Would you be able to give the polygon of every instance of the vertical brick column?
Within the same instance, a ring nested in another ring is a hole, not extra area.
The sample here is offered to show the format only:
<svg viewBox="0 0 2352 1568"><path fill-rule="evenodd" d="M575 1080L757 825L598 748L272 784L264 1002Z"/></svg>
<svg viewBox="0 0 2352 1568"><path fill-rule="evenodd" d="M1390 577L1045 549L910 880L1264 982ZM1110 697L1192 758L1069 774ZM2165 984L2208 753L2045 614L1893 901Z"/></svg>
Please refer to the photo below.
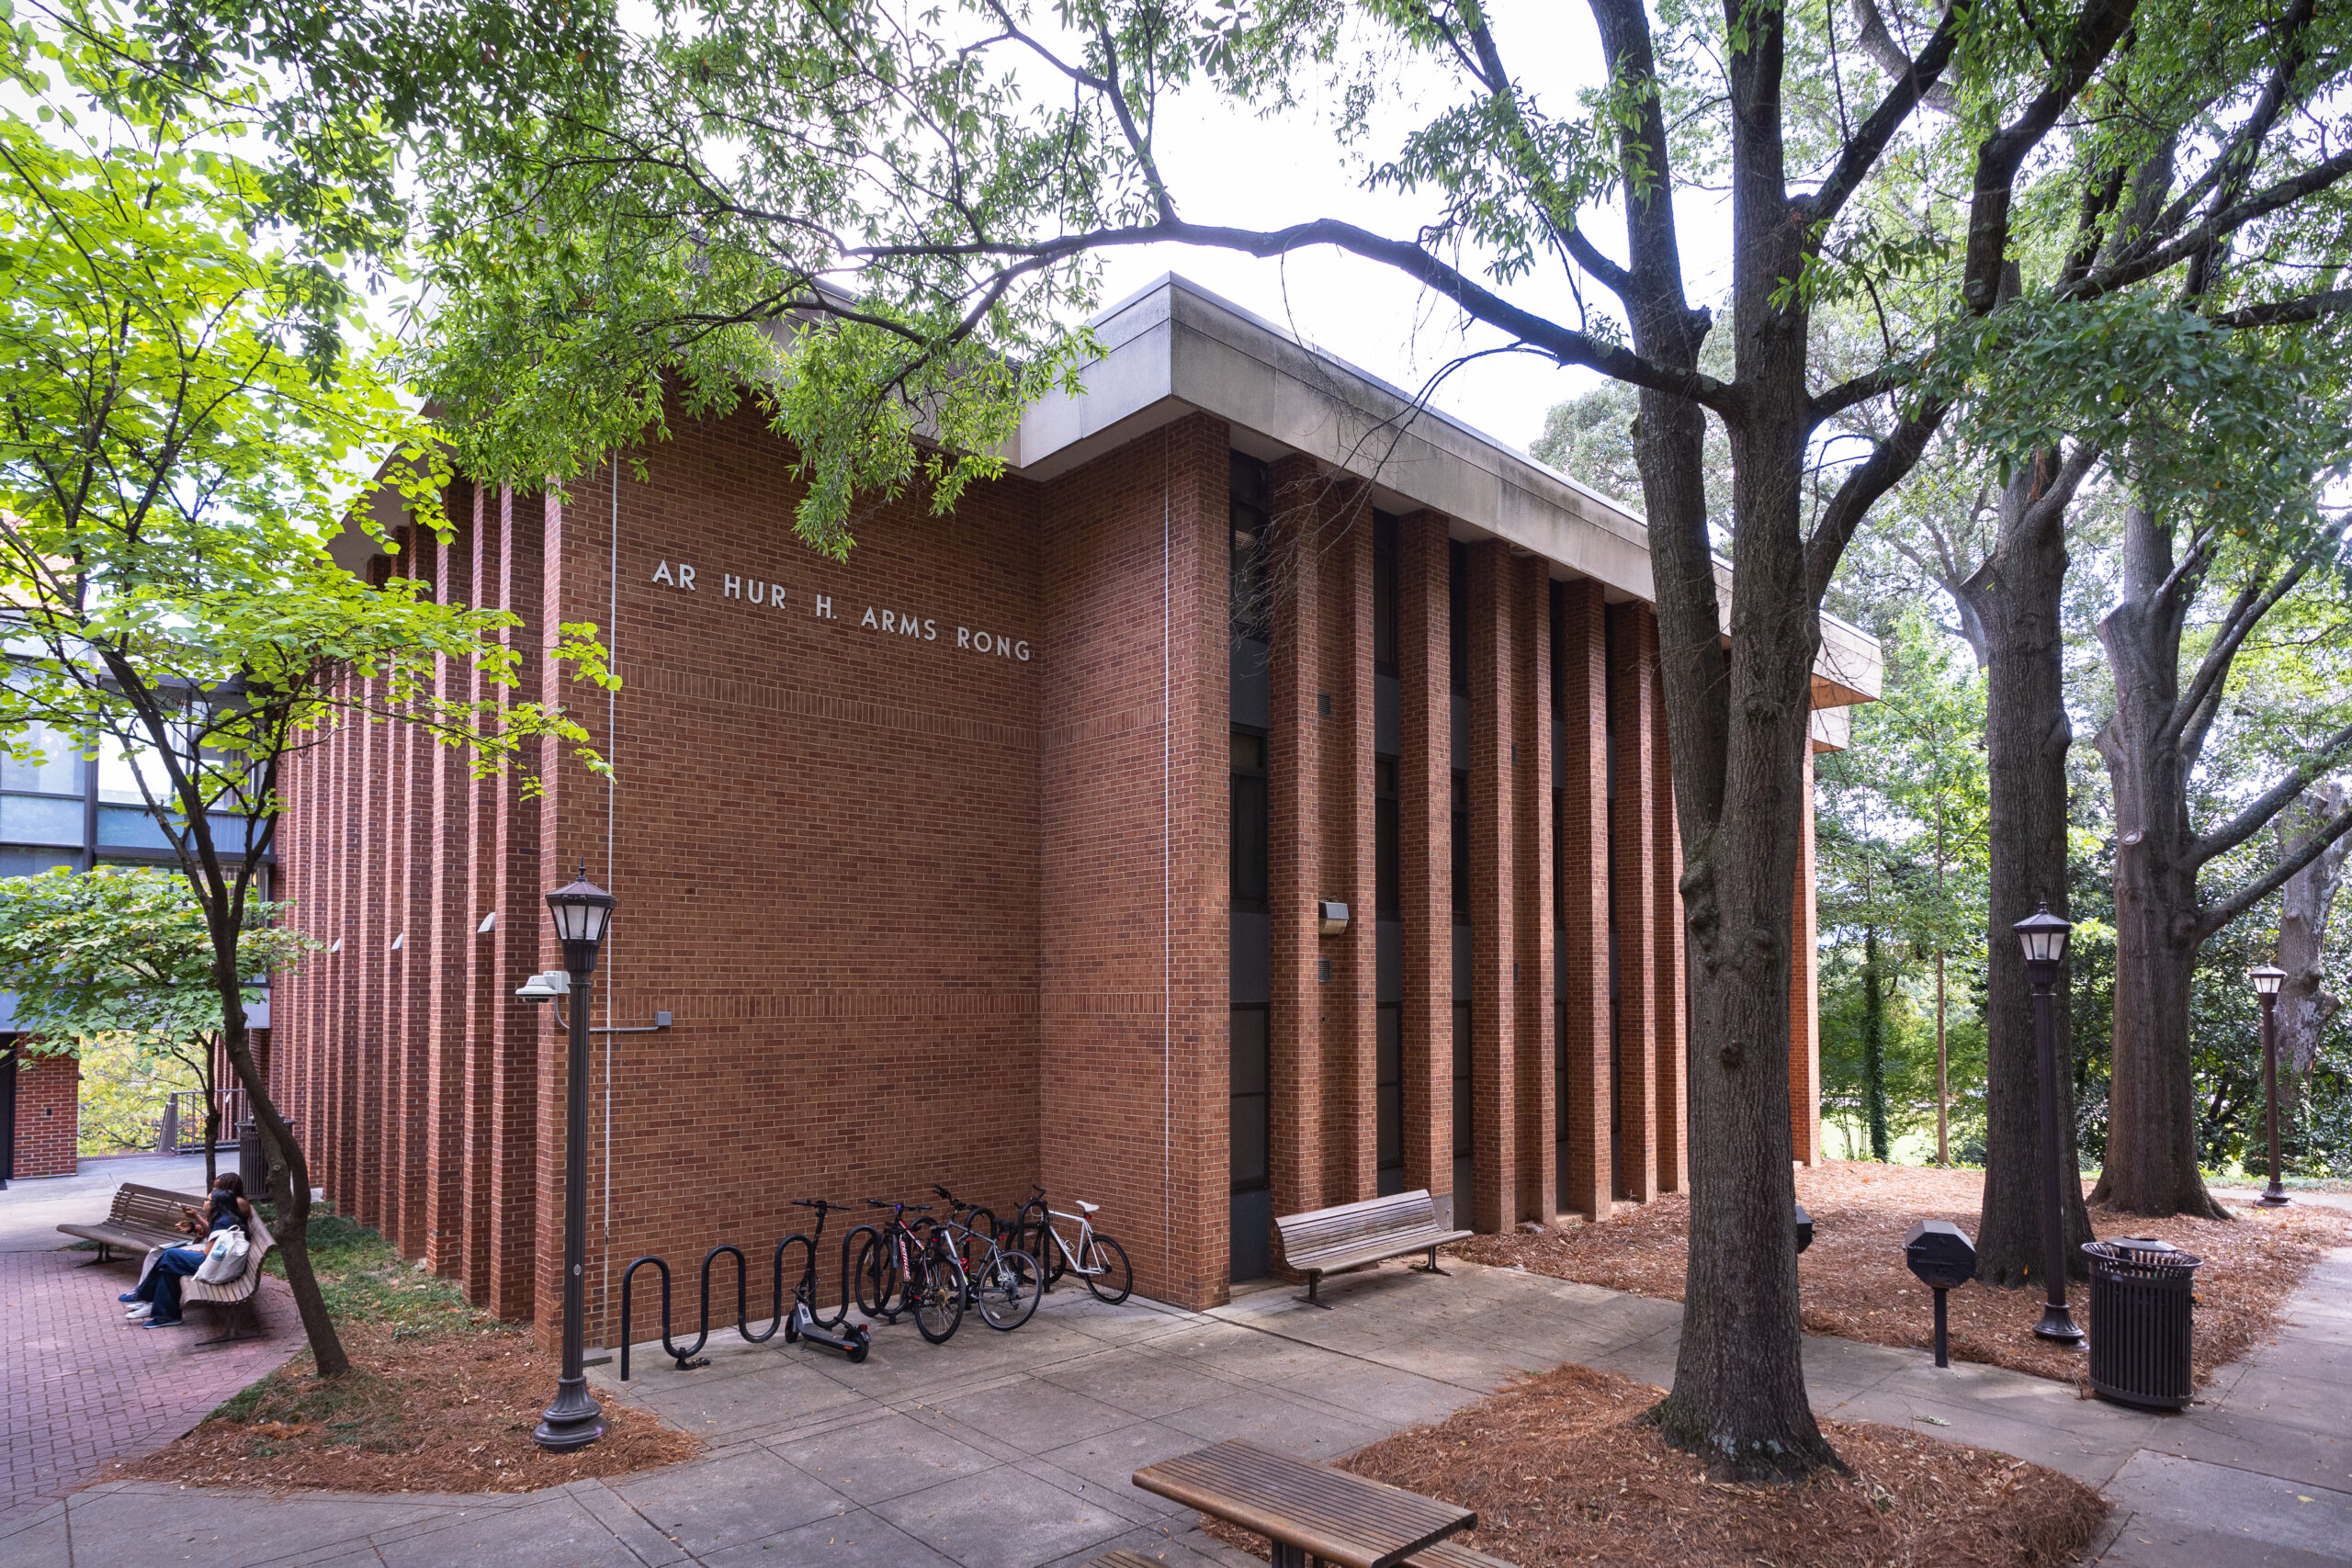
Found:
<svg viewBox="0 0 2352 1568"><path fill-rule="evenodd" d="M1614 1178L1619 1194L1645 1203L1657 1195L1656 1131L1657 1120L1656 926L1654 773L1650 754L1655 728L1653 668L1657 658L1656 624L1646 604L1629 603L1610 606L1610 683L1614 730L1614 795L1611 803L1616 973L1617 1092L1621 1100Z"/></svg>
<svg viewBox="0 0 2352 1568"><path fill-rule="evenodd" d="M1657 1177L1661 1191L1688 1190L1688 1049L1683 909L1679 888L1681 863L1661 662L1653 662L1653 730L1651 745L1654 875L1657 900L1654 953L1657 1024L1658 1107Z"/></svg>
<svg viewBox="0 0 2352 1568"><path fill-rule="evenodd" d="M1312 458L1294 455L1272 467L1271 723L1269 741L1269 900L1272 931L1272 991L1269 1021L1270 1179L1272 1212L1280 1215L1322 1207L1320 1126L1323 1093L1318 940L1314 906L1321 891L1321 728L1317 714L1321 613L1317 516L1324 482Z"/></svg>
<svg viewBox="0 0 2352 1568"><path fill-rule="evenodd" d="M1808 1167L1819 1165L1823 1157L1820 1132L1820 1066L1817 983L1816 911L1815 880L1815 844L1813 755L1809 739L1804 751L1800 824L1800 852L1793 894L1790 1006L1791 1026L1789 1077L1792 1141L1795 1161Z"/></svg>
<svg viewBox="0 0 2352 1568"><path fill-rule="evenodd" d="M1515 764L1511 786L1515 808L1511 843L1516 980L1515 1081L1510 1092L1516 1105L1517 1217L1549 1225L1557 1212L1558 1183L1554 1059L1555 1029L1551 761L1552 731L1550 590L1548 562L1528 554L1509 562L1514 624L1512 675Z"/></svg>
<svg viewBox="0 0 2352 1568"><path fill-rule="evenodd" d="M1399 846L1403 961L1400 1042L1406 1188L1452 1195L1452 943L1450 596L1447 523L1442 515L1423 511L1404 518L1397 528L1396 598L1402 756L1399 764Z"/></svg>
<svg viewBox="0 0 2352 1568"><path fill-rule="evenodd" d="M430 944L433 832L425 738L414 724L397 720L390 727L394 760L390 879L387 890L395 907L390 925L401 948L389 954L390 991L386 1059L394 1079L390 1109L397 1117L397 1156L389 1173L392 1193L388 1235L405 1258L422 1257L426 1242L426 1194L431 1155L429 1144L430 1037L427 1028L431 983ZM437 545L427 529L412 526L401 562L427 600L436 595Z"/></svg>
<svg viewBox="0 0 2352 1568"><path fill-rule="evenodd" d="M540 1122L537 1084L542 1040L556 1034L551 1008L522 1002L512 994L526 976L560 962L540 963L548 921L541 897L552 884L542 874L542 804L510 776L491 784L493 836L483 847L492 862L492 883L501 918L492 942L487 994L477 1004L488 1021L481 1048L486 1077L487 1126L477 1134L487 1145L481 1203L486 1211L485 1272L475 1290L489 1310L508 1320L532 1314L535 1299L532 1262L537 1247L537 1201ZM545 663L529 653L540 645L544 625L548 535L545 501L503 491L497 497L496 604L515 614L523 624L503 635L526 654L519 660L512 700L529 703L545 695Z"/></svg>
<svg viewBox="0 0 2352 1568"><path fill-rule="evenodd" d="M340 1213L356 1213L358 1146L356 1025L362 968L356 891L363 858L365 727L345 717L333 739L335 859L327 952L318 960L326 965L322 1040L330 1078L332 1123L322 1141L331 1151L327 1186ZM342 694L348 700L360 688L357 676L345 675Z"/></svg>
<svg viewBox="0 0 2352 1568"><path fill-rule="evenodd" d="M1608 984L1610 911L1605 602L1598 581L1585 578L1561 585L1555 642L1566 752L1560 762L1564 804L1558 827L1560 931L1555 960L1562 971L1557 1000L1563 1091L1570 1100L1561 1199L1565 1208L1600 1221L1611 1213L1615 1187L1611 1163L1611 1011Z"/></svg>
<svg viewBox="0 0 2352 1568"><path fill-rule="evenodd" d="M475 912L471 905L469 872L475 840L466 829L469 792L461 756L453 749L427 742L424 753L427 766L424 853L432 880L426 948L429 961L424 1032L427 1055L427 1106L424 1255L429 1269L447 1278L463 1277L467 998ZM436 542L435 597L445 606L474 604L473 486L461 484L452 489L449 536ZM435 692L443 702L463 702L470 696L470 667L442 660L435 672Z"/></svg>
<svg viewBox="0 0 2352 1568"><path fill-rule="evenodd" d="M357 975L353 1081L356 1150L355 1179L356 1216L364 1224L389 1231L386 1181L397 1118L390 1102L387 1055L391 931L387 918L394 890L389 883L390 727L363 720L356 726L358 740L359 850L353 890L354 934L346 945ZM370 678L362 682L368 708L381 707L383 681Z"/></svg>
<svg viewBox="0 0 2352 1568"><path fill-rule="evenodd" d="M1332 489L1324 513L1323 680L1333 711L1322 720L1324 795L1323 897L1348 904L1351 919L1346 932L1319 944L1332 972L1323 998L1325 1202L1356 1201L1374 1197L1377 1179L1377 965L1374 528L1367 487L1352 482Z"/></svg>
<svg viewBox="0 0 2352 1568"><path fill-rule="evenodd" d="M536 1233L533 1314L544 1345L555 1345L561 1325L564 1196L570 1162L579 1162L594 1190L598 1170L600 1118L591 1111L584 1147L567 1147L568 1043L548 1007L535 1010L548 1016L537 1032L536 1203L543 1223ZM543 687L552 687L562 678L543 654L558 641L560 623L605 619L605 520L594 506L568 510L549 496L516 496L517 519L526 509L542 519L545 569L540 581L539 664ZM540 865L567 883L586 861L592 879L616 892L613 870L604 864L605 787L565 761L568 748L551 739L541 747L539 821ZM583 1240L585 1280L583 1315L589 1343L602 1344L601 1249L592 1201ZM531 922L541 967L558 967L561 955L544 916ZM600 705L580 705L574 714L600 750L607 747Z"/></svg>
<svg viewBox="0 0 2352 1568"><path fill-rule="evenodd" d="M1470 1228L1490 1233L1508 1229L1514 1221L1518 1191L1515 1110L1517 1019L1514 829L1517 626L1514 574L1507 544L1490 540L1469 550L1469 663L1470 705L1469 807L1471 831L1470 876L1473 1139L1474 1145Z"/></svg>

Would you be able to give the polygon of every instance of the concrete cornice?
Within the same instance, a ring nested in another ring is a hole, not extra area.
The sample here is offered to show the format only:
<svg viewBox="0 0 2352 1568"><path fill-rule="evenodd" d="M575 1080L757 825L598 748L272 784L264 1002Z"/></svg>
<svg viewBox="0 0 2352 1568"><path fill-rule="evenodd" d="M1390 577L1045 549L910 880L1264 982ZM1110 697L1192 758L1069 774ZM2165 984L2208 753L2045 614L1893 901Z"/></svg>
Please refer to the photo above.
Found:
<svg viewBox="0 0 2352 1568"><path fill-rule="evenodd" d="M1449 518L1457 537L1497 537L1546 558L1558 577L1591 577L1616 597L1656 602L1645 525L1621 504L1333 355L1303 344L1289 332L1171 274L1102 312L1093 322L1104 356L1084 371L1082 395L1051 394L1026 412L1007 458L1026 478L1048 479L1194 410L1216 415L1233 426L1235 445L1265 457L1293 451L1311 456L1332 473L1365 480L1380 508L1403 513L1428 508ZM1876 638L1825 614L1814 701L1818 709L1877 698L1883 661ZM1719 561L1718 578L1728 607L1731 569Z"/></svg>

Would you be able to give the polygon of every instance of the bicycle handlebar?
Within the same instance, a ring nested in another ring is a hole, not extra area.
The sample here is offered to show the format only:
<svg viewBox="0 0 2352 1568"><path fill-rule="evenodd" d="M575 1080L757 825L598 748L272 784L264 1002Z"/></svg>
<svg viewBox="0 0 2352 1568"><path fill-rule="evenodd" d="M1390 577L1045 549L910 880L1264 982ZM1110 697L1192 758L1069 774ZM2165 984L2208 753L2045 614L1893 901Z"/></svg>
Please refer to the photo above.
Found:
<svg viewBox="0 0 2352 1568"><path fill-rule="evenodd" d="M849 1205L822 1199L802 1199L790 1201L794 1206L808 1207L820 1213L845 1209Z"/></svg>

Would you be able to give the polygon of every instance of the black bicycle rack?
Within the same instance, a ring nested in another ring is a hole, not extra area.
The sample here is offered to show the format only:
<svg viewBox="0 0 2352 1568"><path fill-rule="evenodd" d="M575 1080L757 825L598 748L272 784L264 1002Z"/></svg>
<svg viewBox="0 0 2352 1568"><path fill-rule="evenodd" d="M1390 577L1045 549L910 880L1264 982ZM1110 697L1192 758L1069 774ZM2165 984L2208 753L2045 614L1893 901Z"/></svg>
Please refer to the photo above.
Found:
<svg viewBox="0 0 2352 1568"><path fill-rule="evenodd" d="M817 1312L814 1300L815 1256L813 1238L796 1232L777 1242L773 1258L772 1300L777 1309L766 1327L755 1333L749 1327L747 1263L743 1251L731 1244L718 1244L707 1254L700 1271L699 1329L692 1344L682 1349L673 1343L672 1273L666 1259L650 1253L633 1260L624 1272L621 1290L619 1379L629 1381L634 1274L648 1264L657 1269L661 1280L661 1346L682 1372L709 1364L699 1353L707 1346L711 1328L709 1314L712 1266L721 1255L731 1255L737 1263L737 1330L746 1343L763 1343L783 1328L787 1344L804 1339L844 1353L853 1363L865 1360L869 1336L865 1324L846 1325L850 1308L849 1247L861 1233L876 1234L869 1224L853 1228L843 1238L842 1310L829 1318ZM807 1266L788 1300L783 1286L785 1251L797 1242L808 1249Z"/></svg>

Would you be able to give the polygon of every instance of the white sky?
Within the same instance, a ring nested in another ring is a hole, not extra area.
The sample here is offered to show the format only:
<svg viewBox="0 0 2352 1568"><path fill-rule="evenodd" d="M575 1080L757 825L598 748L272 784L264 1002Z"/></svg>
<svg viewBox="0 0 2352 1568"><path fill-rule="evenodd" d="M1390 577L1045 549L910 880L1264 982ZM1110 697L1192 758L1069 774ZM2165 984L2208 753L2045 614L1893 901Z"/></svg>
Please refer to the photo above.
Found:
<svg viewBox="0 0 2352 1568"><path fill-rule="evenodd" d="M1164 244L1108 256L1103 302L1114 302L1171 271L1291 329L1314 345L1411 390L1464 349L1498 346L1502 335L1481 328L1464 334L1461 313L1391 269L1325 248L1271 262L1226 253ZM1192 221L1270 230L1311 218L1341 218L1389 237L1409 239L1435 208L1432 199L1365 191L1315 105L1273 122L1253 119L1203 93L1163 107L1155 150L1182 216ZM1596 376L1529 355L1497 355L1466 366L1447 378L1434 405L1505 443L1523 448L1540 434L1547 409L1597 383ZM1505 5L1494 11L1498 43L1506 64L1557 118L1574 113L1576 92L1604 78L1590 17L1582 6ZM1690 297L1709 303L1724 288L1728 239L1716 204L1702 193L1679 203ZM1365 150L1385 159L1455 90L1453 78L1428 65L1400 83ZM1576 306L1556 263L1504 291L1531 310L1573 326ZM1623 256L1623 223L1600 214L1588 230L1607 254ZM1587 283L1588 301L1615 303Z"/></svg>

